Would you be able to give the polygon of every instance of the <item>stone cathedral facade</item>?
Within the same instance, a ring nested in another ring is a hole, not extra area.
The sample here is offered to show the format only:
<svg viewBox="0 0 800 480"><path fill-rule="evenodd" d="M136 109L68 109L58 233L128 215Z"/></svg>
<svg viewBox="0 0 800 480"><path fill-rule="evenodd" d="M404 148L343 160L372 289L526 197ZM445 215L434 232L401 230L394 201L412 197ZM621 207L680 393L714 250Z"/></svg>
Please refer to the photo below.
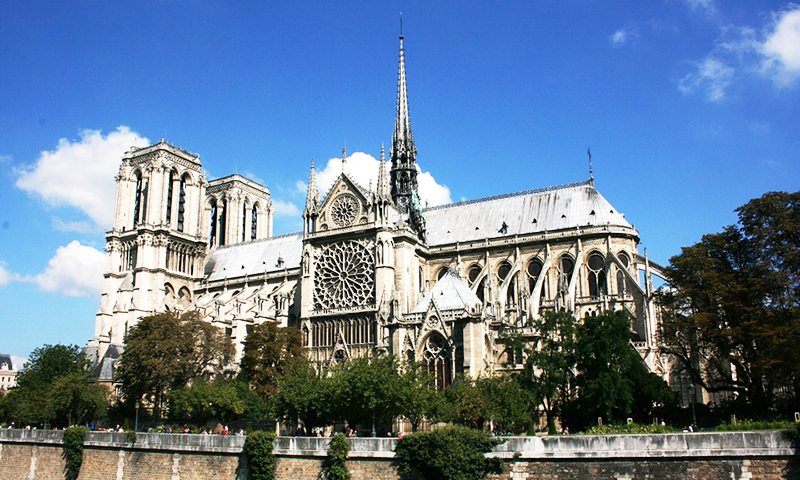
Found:
<svg viewBox="0 0 800 480"><path fill-rule="evenodd" d="M165 311L196 311L232 338L240 356L244 340L255 325L271 321L300 329L312 361L322 367L366 354L391 354L404 359L426 362L441 385L460 373L475 377L514 367L520 360L505 349L498 332L511 325L534 338L527 321L548 311L569 310L579 319L609 309L625 311L637 338L634 344L650 368L666 376L655 345L658 323L649 274L658 268L638 253L639 232L595 188L592 180L428 208L421 207L417 184L417 153L410 123L403 43L401 36L396 118L388 160L382 147L379 175L368 189L348 176L345 153L342 173L323 197L318 190L312 161L302 232L272 236L273 209L269 189L238 175L208 181L202 172L200 157L164 142L126 152L119 170L114 228L106 234L108 262L94 336L86 348L102 379L110 380L114 362L124 350L124 334L143 316Z"/></svg>

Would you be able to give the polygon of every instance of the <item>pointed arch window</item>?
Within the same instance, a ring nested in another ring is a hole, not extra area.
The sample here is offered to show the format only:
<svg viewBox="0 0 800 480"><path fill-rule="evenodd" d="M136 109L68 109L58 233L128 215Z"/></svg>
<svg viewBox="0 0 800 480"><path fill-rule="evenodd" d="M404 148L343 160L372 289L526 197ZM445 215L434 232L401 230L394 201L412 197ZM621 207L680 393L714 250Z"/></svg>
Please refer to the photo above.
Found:
<svg viewBox="0 0 800 480"><path fill-rule="evenodd" d="M187 176L183 175L181 178L179 187L178 210L178 216L177 229L180 233L184 231L185 210L186 196Z"/></svg>
<svg viewBox="0 0 800 480"><path fill-rule="evenodd" d="M516 287L516 278L511 278L507 284L506 295L506 306L512 306L516 304L516 297L515 293ZM498 277L501 284L505 281L513 267L509 262L503 262L500 266L498 270Z"/></svg>
<svg viewBox="0 0 800 480"><path fill-rule="evenodd" d="M166 208L165 217L167 225L171 225L172 214L173 192L176 174L174 170L170 172L168 182L168 186L166 204Z"/></svg>
<svg viewBox="0 0 800 480"><path fill-rule="evenodd" d="M627 294L628 290L627 285L627 281L625 273L622 269L618 268L616 274L617 292L619 295L623 295ZM619 259L626 269L629 267L629 259L627 255L623 252L618 255Z"/></svg>
<svg viewBox="0 0 800 480"><path fill-rule="evenodd" d="M605 261L603 256L598 253L592 253L589 257L587 264L589 271L588 276L590 297L595 298L607 294L605 268Z"/></svg>
<svg viewBox="0 0 800 480"><path fill-rule="evenodd" d="M248 211L248 206L246 201L243 207L241 219L241 238L240 236L241 242L246 241L246 230Z"/></svg>
<svg viewBox="0 0 800 480"><path fill-rule="evenodd" d="M211 204L210 221L210 232L209 243L212 247L216 245L217 237L217 205L216 200L212 200Z"/></svg>
<svg viewBox="0 0 800 480"><path fill-rule="evenodd" d="M258 213L257 204L254 204L251 211L251 226L250 239L254 241L257 237Z"/></svg>
<svg viewBox="0 0 800 480"><path fill-rule="evenodd" d="M468 277L471 285L472 286L478 278L483 269L477 264L471 267L468 273ZM475 292L479 299L483 302L484 300L484 287L485 279L486 278L482 279Z"/></svg>
<svg viewBox="0 0 800 480"><path fill-rule="evenodd" d="M527 270L529 289L530 294L533 294L536 284L538 280L542 273L543 265L541 261L537 259L533 259L528 263ZM541 292L541 297L545 297L546 282L543 282Z"/></svg>
<svg viewBox="0 0 800 480"><path fill-rule="evenodd" d="M226 229L227 205L227 201L223 199L221 203L220 209L218 231L219 246L224 246L226 243Z"/></svg>
<svg viewBox="0 0 800 480"><path fill-rule="evenodd" d="M434 385L438 390L442 390L452 383L452 373L451 366L452 356L446 340L440 333L434 332L428 338L425 344L423 355L424 361L433 381Z"/></svg>
<svg viewBox="0 0 800 480"><path fill-rule="evenodd" d="M140 212L142 208L142 202L143 180L140 172L136 171L136 183L135 196L133 218L133 227L134 229L139 222Z"/></svg>

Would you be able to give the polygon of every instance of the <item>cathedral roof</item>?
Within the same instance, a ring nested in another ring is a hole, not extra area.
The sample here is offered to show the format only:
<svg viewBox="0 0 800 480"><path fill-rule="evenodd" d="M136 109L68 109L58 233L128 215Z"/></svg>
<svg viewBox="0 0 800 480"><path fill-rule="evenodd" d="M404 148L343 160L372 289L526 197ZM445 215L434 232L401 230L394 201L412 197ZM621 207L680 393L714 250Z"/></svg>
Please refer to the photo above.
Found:
<svg viewBox="0 0 800 480"><path fill-rule="evenodd" d="M432 301L440 311L447 310L465 309L473 306L483 304L477 296L470 288L455 272L448 270L443 277L439 279L429 293L426 294L414 308L411 313L423 313L427 311Z"/></svg>
<svg viewBox="0 0 800 480"><path fill-rule="evenodd" d="M286 269L299 268L301 260L302 244L302 233L293 233L245 243L220 247L215 250L206 264L205 273L208 281L214 281L237 278L248 276L255 276Z"/></svg>
<svg viewBox="0 0 800 480"><path fill-rule="evenodd" d="M432 246L494 238L567 229L593 225L607 225L634 228L594 187L591 181L577 183L486 198L435 207L422 211L426 220L428 244Z"/></svg>

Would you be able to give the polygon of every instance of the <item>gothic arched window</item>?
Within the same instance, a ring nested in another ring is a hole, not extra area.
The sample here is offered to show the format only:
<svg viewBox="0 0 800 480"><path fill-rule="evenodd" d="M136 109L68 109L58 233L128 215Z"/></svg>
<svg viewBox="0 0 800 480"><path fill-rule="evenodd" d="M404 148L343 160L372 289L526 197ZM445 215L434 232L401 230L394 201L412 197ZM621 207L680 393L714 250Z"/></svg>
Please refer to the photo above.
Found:
<svg viewBox="0 0 800 480"><path fill-rule="evenodd" d="M222 246L226 244L226 229L227 205L227 201L223 199L220 208L218 236L219 240L219 245Z"/></svg>
<svg viewBox="0 0 800 480"><path fill-rule="evenodd" d="M176 174L174 170L172 170L169 175L168 184L166 207L166 213L165 217L167 225L171 225L172 212L173 190Z"/></svg>
<svg viewBox="0 0 800 480"><path fill-rule="evenodd" d="M186 195L187 175L181 176L180 185L178 203L178 214L177 231L184 232L185 207L186 199Z"/></svg>
<svg viewBox="0 0 800 480"><path fill-rule="evenodd" d="M250 239L254 241L257 237L257 229L258 213L257 204L254 204L252 208L251 215L251 226Z"/></svg>
<svg viewBox="0 0 800 480"><path fill-rule="evenodd" d="M618 295L625 295L627 292L627 282L624 271L618 267L616 275L617 291ZM624 253L619 253L618 257L620 261L625 267L627 269L629 265L629 260L628 256Z"/></svg>
<svg viewBox="0 0 800 480"><path fill-rule="evenodd" d="M246 241L246 230L248 211L249 209L246 201L243 206L242 214L241 219L242 223L241 224L241 242Z"/></svg>
<svg viewBox="0 0 800 480"><path fill-rule="evenodd" d="M452 359L451 353L446 340L441 334L435 332L430 334L425 344L423 354L423 358L429 373L430 373L435 387L440 390L450 385L452 381L451 363Z"/></svg>
<svg viewBox="0 0 800 480"><path fill-rule="evenodd" d="M511 278L507 284L506 295L506 305L512 306L516 304L516 294L515 296L516 285L515 278ZM512 265L508 262L503 262L500 266L498 270L498 277L501 283L505 281L509 274L512 269Z"/></svg>
<svg viewBox="0 0 800 480"><path fill-rule="evenodd" d="M448 267L443 267L438 271L437 276L437 280L441 280L446 274L448 270Z"/></svg>
<svg viewBox="0 0 800 480"><path fill-rule="evenodd" d="M140 212L142 208L143 180L142 179L141 173L137 171L136 174L136 184L135 197L133 219L133 227L134 229L139 222Z"/></svg>
<svg viewBox="0 0 800 480"><path fill-rule="evenodd" d="M210 232L209 243L212 247L216 245L217 237L217 205L216 200L211 200L210 225Z"/></svg>
<svg viewBox="0 0 800 480"><path fill-rule="evenodd" d="M477 264L470 267L468 275L471 287L478 278L483 269ZM484 301L484 284L485 278L480 283L475 291L476 294L481 301Z"/></svg>
<svg viewBox="0 0 800 480"><path fill-rule="evenodd" d="M606 285L605 262L603 256L598 253L593 253L589 256L588 263L589 272L588 276L589 290L589 295L594 298L607 293Z"/></svg>

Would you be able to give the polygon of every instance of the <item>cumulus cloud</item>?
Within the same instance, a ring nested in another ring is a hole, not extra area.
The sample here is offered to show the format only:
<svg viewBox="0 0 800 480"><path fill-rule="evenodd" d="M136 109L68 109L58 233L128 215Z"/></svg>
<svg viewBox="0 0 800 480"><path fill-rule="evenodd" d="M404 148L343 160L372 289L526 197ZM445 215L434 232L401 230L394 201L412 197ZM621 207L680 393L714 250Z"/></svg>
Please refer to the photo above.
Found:
<svg viewBox="0 0 800 480"><path fill-rule="evenodd" d="M696 91L701 91L705 92L707 100L715 102L720 101L725 98L725 93L733 78L735 72L735 68L729 66L722 61L712 57L707 57L705 60L697 65L697 71L689 74L680 80L679 85L680 91L686 94L692 93Z"/></svg>
<svg viewBox="0 0 800 480"><path fill-rule="evenodd" d="M11 272L7 270L4 263L0 262L0 287L4 287L16 279L16 275Z"/></svg>
<svg viewBox="0 0 800 480"><path fill-rule="evenodd" d="M10 354L11 361L13 366L16 370L21 370L21 369L25 363L27 363L28 359L26 358L20 357L13 354Z"/></svg>
<svg viewBox="0 0 800 480"><path fill-rule="evenodd" d="M368 154L361 152L355 152L347 157L345 170L347 174L364 188L370 188L374 191L376 187L380 161ZM448 186L438 184L430 172L422 172L418 165L418 182L420 199L423 205L434 206L452 203ZM323 169L316 172L315 176L318 188L322 196L326 194L342 171L342 158L330 158ZM391 169L391 163L387 162L387 169Z"/></svg>
<svg viewBox="0 0 800 480"><path fill-rule="evenodd" d="M284 216L295 217L301 215L300 209L294 204L289 202L285 202L280 200L273 200L273 207L275 216Z"/></svg>
<svg viewBox="0 0 800 480"><path fill-rule="evenodd" d="M99 296L102 290L103 278L106 262L106 254L90 246L83 245L77 241L73 241L66 246L59 247L54 257L49 260L48 265L44 272L37 275L25 278L25 280L35 283L44 291L59 292L70 297Z"/></svg>
<svg viewBox="0 0 800 480"><path fill-rule="evenodd" d="M626 43L628 35L625 29L619 29L614 32L609 38L610 43L615 47L621 47Z"/></svg>
<svg viewBox="0 0 800 480"><path fill-rule="evenodd" d="M108 228L112 222L116 187L114 177L118 171L121 157L133 145L148 145L150 141L125 126L121 126L104 137L99 130L85 130L80 133L80 138L77 142L61 138L55 150L42 152L34 164L24 167L17 171L16 187L39 196L51 206L68 206L76 208L84 213L100 228Z"/></svg>
<svg viewBox="0 0 800 480"><path fill-rule="evenodd" d="M800 6L794 6L792 10L787 10L774 15L774 20L768 31L765 41L760 46L760 52L765 58L762 65L763 71L770 76L778 86L787 86L800 77Z"/></svg>

